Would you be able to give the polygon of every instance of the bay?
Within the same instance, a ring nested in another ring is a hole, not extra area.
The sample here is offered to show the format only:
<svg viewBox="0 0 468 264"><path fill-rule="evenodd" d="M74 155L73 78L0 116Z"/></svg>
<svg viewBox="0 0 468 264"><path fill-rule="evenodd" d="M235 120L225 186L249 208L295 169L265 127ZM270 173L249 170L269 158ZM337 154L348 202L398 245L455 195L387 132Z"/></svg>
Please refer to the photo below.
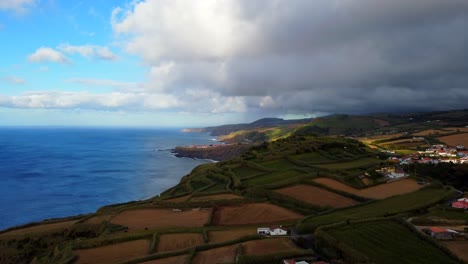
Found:
<svg viewBox="0 0 468 264"><path fill-rule="evenodd" d="M168 150L178 145L212 144L211 136L204 133L184 133L177 129L77 128L22 128L0 128L0 230L10 227L44 219L62 217L93 212L105 205L149 198L156 195L178 183L181 177L187 174L195 167L210 161L175 157Z"/></svg>

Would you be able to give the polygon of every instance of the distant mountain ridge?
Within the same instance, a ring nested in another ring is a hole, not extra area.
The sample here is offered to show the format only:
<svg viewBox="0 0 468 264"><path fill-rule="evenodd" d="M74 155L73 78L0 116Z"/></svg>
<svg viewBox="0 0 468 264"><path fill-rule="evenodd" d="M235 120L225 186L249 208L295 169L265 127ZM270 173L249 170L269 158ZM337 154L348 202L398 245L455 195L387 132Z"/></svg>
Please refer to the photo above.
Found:
<svg viewBox="0 0 468 264"><path fill-rule="evenodd" d="M234 143L251 143L278 139L293 135L329 135L360 136L370 133L385 133L389 131L399 131L404 132L427 128L438 128L450 126L457 127L468 126L468 109L458 110L397 114L391 113L383 113L363 115L336 114L314 118L287 120L279 118L263 118L247 124L232 124L199 128L186 129L187 132L208 132L213 136L217 136L223 141Z"/></svg>

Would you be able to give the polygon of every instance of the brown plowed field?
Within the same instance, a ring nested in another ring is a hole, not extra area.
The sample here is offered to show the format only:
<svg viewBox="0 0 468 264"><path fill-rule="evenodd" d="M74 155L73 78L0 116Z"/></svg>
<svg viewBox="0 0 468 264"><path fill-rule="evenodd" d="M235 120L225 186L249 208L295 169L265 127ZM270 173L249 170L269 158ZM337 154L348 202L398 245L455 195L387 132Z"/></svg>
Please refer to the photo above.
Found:
<svg viewBox="0 0 468 264"><path fill-rule="evenodd" d="M57 230L58 231L66 229L70 227L78 221L76 220L71 220L73 221L68 221L53 223L46 223L33 226L20 229L18 229L6 232L7 233L0 234L0 237L5 236L12 236L29 234L38 233L44 233L53 231Z"/></svg>
<svg viewBox="0 0 468 264"><path fill-rule="evenodd" d="M197 264L203 264L226 263L231 263L235 261L236 250L238 245L231 245L229 246L221 247L199 252L196 255L192 263Z"/></svg>
<svg viewBox="0 0 468 264"><path fill-rule="evenodd" d="M243 254L248 255L262 255L276 253L285 252L289 252L299 250L289 238L276 238L274 239L267 239L250 241L242 243L243 245Z"/></svg>
<svg viewBox="0 0 468 264"><path fill-rule="evenodd" d="M271 223L301 219L303 216L297 213L281 207L267 203L253 203L251 204L246 204L238 206L224 206L217 209L214 216L214 223L218 225L243 225L248 224Z"/></svg>
<svg viewBox="0 0 468 264"><path fill-rule="evenodd" d="M209 243L216 243L234 240L245 236L251 235L255 235L256 233L256 228L245 228L241 229L235 229L219 231L210 231L208 234L209 239Z"/></svg>
<svg viewBox="0 0 468 264"><path fill-rule="evenodd" d="M111 221L116 224L127 226L131 231L138 230L145 230L145 228L151 229L161 227L178 227L199 226L203 226L208 220L210 214L210 210L199 210L197 211L193 210L177 212L174 212L170 209L140 209L138 210L131 210L125 211L115 216Z"/></svg>
<svg viewBox="0 0 468 264"><path fill-rule="evenodd" d="M318 178L313 181L329 187L333 189L342 191L359 196L368 198L377 199L381 199L396 195L399 195L408 193L413 192L423 187L422 185L417 184L417 182L411 179L404 179L388 183L381 184L376 186L363 189L357 189L349 186L333 179L327 178Z"/></svg>
<svg viewBox="0 0 468 264"><path fill-rule="evenodd" d="M468 133L461 133L463 134L458 134L454 135L441 137L437 138L439 140L449 146L454 146L454 147L458 145L468 146Z"/></svg>
<svg viewBox="0 0 468 264"><path fill-rule="evenodd" d="M121 263L129 260L147 255L149 246L149 240L136 240L134 241L126 242L89 249L79 250L76 251L79 257L77 264L108 264Z"/></svg>
<svg viewBox="0 0 468 264"><path fill-rule="evenodd" d="M445 241L447 242L442 242L450 251L466 262L468 262L468 241Z"/></svg>
<svg viewBox="0 0 468 264"><path fill-rule="evenodd" d="M304 184L300 185L290 186L286 187L275 190L275 191L285 195L287 195L299 200L304 201L311 204L322 206L341 207L345 207L355 205L359 202L343 196L323 189L318 187L313 186Z"/></svg>
<svg viewBox="0 0 468 264"><path fill-rule="evenodd" d="M219 200L224 200L237 199L241 199L244 197L232 194L219 194L217 195L199 196L193 197L189 200L191 201L198 202L202 201Z"/></svg>
<svg viewBox="0 0 468 264"><path fill-rule="evenodd" d="M188 255L180 255L182 256L178 256L166 258L140 263L143 264L185 264L188 257Z"/></svg>
<svg viewBox="0 0 468 264"><path fill-rule="evenodd" d="M161 252L179 250L190 248L194 246L203 244L203 238L201 234L197 233L184 233L182 234L169 234L161 235L158 243L157 252Z"/></svg>
<svg viewBox="0 0 468 264"><path fill-rule="evenodd" d="M435 135L439 134L440 135L446 134L454 132L454 131L446 129L441 130L435 129L429 129L431 130L426 130L418 132L413 134L415 136L422 136Z"/></svg>

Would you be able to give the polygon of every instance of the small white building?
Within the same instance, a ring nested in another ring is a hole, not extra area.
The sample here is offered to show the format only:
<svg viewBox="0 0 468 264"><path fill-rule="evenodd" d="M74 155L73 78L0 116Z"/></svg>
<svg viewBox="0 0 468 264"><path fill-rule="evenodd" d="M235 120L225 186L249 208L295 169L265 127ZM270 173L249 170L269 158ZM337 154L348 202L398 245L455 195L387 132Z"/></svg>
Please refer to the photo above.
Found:
<svg viewBox="0 0 468 264"><path fill-rule="evenodd" d="M257 234L263 235L267 235L270 234L270 228L266 228L262 227L261 228L257 228Z"/></svg>
<svg viewBox="0 0 468 264"><path fill-rule="evenodd" d="M257 234L264 235L276 236L287 235L288 231L280 227L274 227L270 228L264 227L259 227L261 228L257 228Z"/></svg>

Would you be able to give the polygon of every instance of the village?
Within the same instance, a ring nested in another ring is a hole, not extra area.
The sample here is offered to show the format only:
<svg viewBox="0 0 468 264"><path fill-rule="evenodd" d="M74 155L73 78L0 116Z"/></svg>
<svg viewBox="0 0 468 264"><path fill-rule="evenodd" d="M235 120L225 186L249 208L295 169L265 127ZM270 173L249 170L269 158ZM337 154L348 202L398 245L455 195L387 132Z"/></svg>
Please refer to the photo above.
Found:
<svg viewBox="0 0 468 264"><path fill-rule="evenodd" d="M468 164L468 151L462 144L455 147L451 147L441 144L432 145L425 150L416 152L416 153L405 155L393 155L397 152L390 150L381 150L381 152L391 155L389 156L388 161L395 163L395 166L389 166L381 168L375 171L390 179L396 179L408 176L410 175L402 169L401 165L416 164L437 164L441 163L464 164Z"/></svg>

